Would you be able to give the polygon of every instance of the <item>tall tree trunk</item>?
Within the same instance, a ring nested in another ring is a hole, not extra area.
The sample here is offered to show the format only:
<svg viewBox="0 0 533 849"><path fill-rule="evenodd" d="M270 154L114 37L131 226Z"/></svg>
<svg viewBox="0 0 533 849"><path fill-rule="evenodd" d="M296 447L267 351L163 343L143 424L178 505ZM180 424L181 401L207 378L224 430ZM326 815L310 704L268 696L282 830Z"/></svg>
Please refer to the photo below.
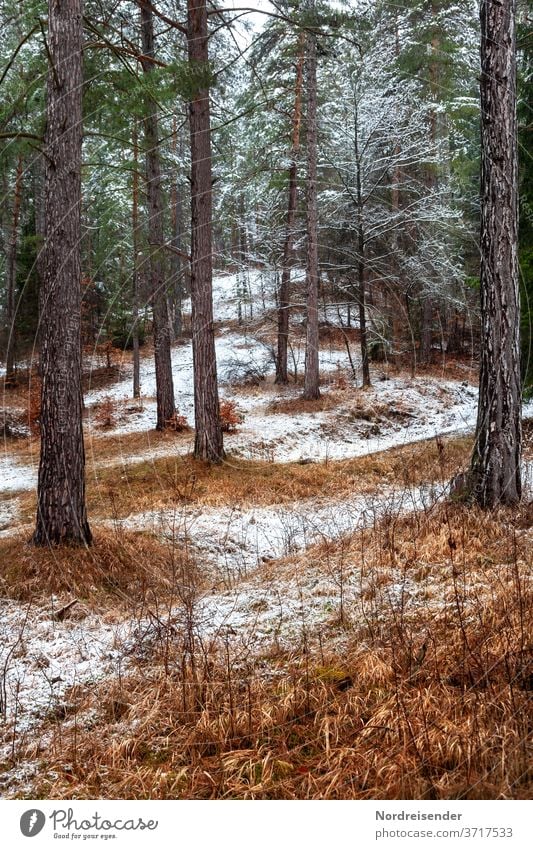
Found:
<svg viewBox="0 0 533 849"><path fill-rule="evenodd" d="M390 283L388 287L388 294L385 312L386 318L386 333L388 345L388 356L394 358L396 345L395 324L398 306L401 300L402 280L401 282L400 243L398 229L400 214L401 184L402 176L399 161L401 154L401 147L398 141L394 148L394 155L395 159L391 177L391 209L394 223L394 227L391 239L390 274Z"/></svg>
<svg viewBox="0 0 533 849"><path fill-rule="evenodd" d="M133 257L132 296L132 331L133 353L133 398L140 398L140 356L139 333L139 265L138 261L139 253L139 217L138 210L139 186L138 128L136 120L134 118L132 133L133 160L132 211L132 235Z"/></svg>
<svg viewBox="0 0 533 849"><path fill-rule="evenodd" d="M33 161L34 167L34 217L35 231L37 243L37 255L35 265L36 276L38 285L38 292L40 293L42 289L43 273L42 267L43 259L43 247L45 236L46 223L45 212L45 173L46 161L42 151L35 154ZM40 351L42 347L41 341L42 337L42 325L38 323L35 338L35 348ZM39 375L42 376L42 362L39 358L38 369Z"/></svg>
<svg viewBox="0 0 533 849"><path fill-rule="evenodd" d="M364 225L364 203L362 190L361 161L359 146L359 122L357 96L356 91L354 101L355 126L354 141L354 151L356 166L357 227L358 261L358 293L360 342L362 365L362 379L363 387L371 386L369 363L366 299L367 280L366 251Z"/></svg>
<svg viewBox="0 0 533 849"><path fill-rule="evenodd" d="M15 182L11 228L6 255L6 274L7 304L6 319L8 335L6 357L6 377L5 382L6 386L14 384L16 379L15 360L15 302L18 230L22 191L23 158L21 153L18 158Z"/></svg>
<svg viewBox="0 0 533 849"><path fill-rule="evenodd" d="M218 463L223 457L223 439L220 419L213 316L212 281L212 173L209 84L208 34L206 0L188 0L187 35L189 65L192 79L196 86L189 103L189 113L191 148L191 289L195 416L195 457Z"/></svg>
<svg viewBox="0 0 533 849"><path fill-rule="evenodd" d="M171 189L170 203L171 207L172 246L175 250L171 255L171 274L173 305L173 332L176 339L180 338L182 334L182 303L183 297L182 264L179 252L182 248L181 242L182 222L182 210L181 195L178 180L178 172L175 162L173 166L174 171ZM178 148L178 132L176 115L173 115L173 134L172 149L175 156Z"/></svg>
<svg viewBox="0 0 533 849"><path fill-rule="evenodd" d="M309 31L306 38L307 135L307 260L306 273L307 295L307 315L304 396L306 400L316 399L320 397L319 382L319 341L318 318L318 223L317 200L317 78L316 35ZM314 11L314 0L309 0L309 10Z"/></svg>
<svg viewBox="0 0 533 849"><path fill-rule="evenodd" d="M365 249L364 230L361 220L358 229L358 251L359 255L358 270L358 283L359 317L360 341L362 364L362 381L363 387L367 387L371 386L369 361L367 321L366 298L366 291L367 285L366 280L367 274L365 254ZM362 212L360 216L362 220Z"/></svg>
<svg viewBox="0 0 533 849"><path fill-rule="evenodd" d="M81 176L82 129L82 0L49 0L48 44L50 63L48 74L47 120L45 139L45 203L46 225L42 267L43 274L40 304L40 320L42 327L42 352L41 450L38 481L38 505L34 543L40 545L59 543L91 544L91 534L87 520L85 498L85 460L82 423L81 354Z"/></svg>
<svg viewBox="0 0 533 849"><path fill-rule="evenodd" d="M402 341L395 332L398 325L398 308L402 303L404 285L402 279L400 257L401 242L399 232L401 201L401 192L403 175L400 163L401 163L402 150L399 138L395 143L393 153L394 157L391 178L391 208L394 224L392 235L390 273L391 281L388 293L392 296L387 299L386 317L388 342L390 343L389 354L393 359L395 355L396 341ZM400 55L400 33L397 10L392 11L393 16L394 49L396 60Z"/></svg>
<svg viewBox="0 0 533 849"><path fill-rule="evenodd" d="M275 384L288 384L287 350L288 345L290 310L290 279L293 256L294 234L297 204L297 162L300 144L301 115L303 76L305 37L303 32L300 37L300 46L296 72L295 95L293 118L291 152L291 162L288 174L289 181L287 221L283 253L281 281L278 296L278 323L276 369Z"/></svg>
<svg viewBox="0 0 533 849"><path fill-rule="evenodd" d="M520 320L517 250L518 197L517 186L516 59L516 39L515 28L516 0L500 3L484 0L481 4L481 141L481 361L479 402L475 444L471 469L473 494L480 505L487 508L519 502L521 495L521 398L519 330Z"/></svg>
<svg viewBox="0 0 533 849"><path fill-rule="evenodd" d="M244 194L241 193L239 199L238 232L238 259L239 263L238 280L238 317L239 325L242 325L243 315L245 319L252 318L252 315L246 316L246 310L247 304L251 314L251 300L248 282L246 263L247 261L247 242L246 219L246 211Z"/></svg>
<svg viewBox="0 0 533 849"><path fill-rule="evenodd" d="M147 183L148 241L150 255L151 295L153 323L157 406L157 430L163 430L174 415L175 409L171 355L171 332L169 323L164 270L163 245L163 216L160 157L158 131L158 105L149 92L146 97L147 114L145 118L146 170ZM149 76L154 66L154 33L152 8L140 0L141 18L142 67L145 74Z"/></svg>
<svg viewBox="0 0 533 849"><path fill-rule="evenodd" d="M433 299L430 295L426 295L423 300L421 312L420 331L420 354L419 359L421 363L426 364L431 363L431 355L433 340L432 322L433 318Z"/></svg>
<svg viewBox="0 0 533 849"><path fill-rule="evenodd" d="M420 340L419 359L420 363L427 364L431 363L433 337L432 326L432 321L434 309L434 298L432 292L426 292L422 299L420 327ZM429 74L430 96L433 102L439 98L439 74L438 57L440 49L440 38L435 30L431 40L430 51L431 59L429 67ZM438 128L439 120L437 110L432 107L429 117L430 123L429 132L433 155L437 154ZM436 164L429 164L426 171L425 180L428 195L434 194L437 188L437 177ZM434 22L437 15L435 2L431 2L431 14Z"/></svg>

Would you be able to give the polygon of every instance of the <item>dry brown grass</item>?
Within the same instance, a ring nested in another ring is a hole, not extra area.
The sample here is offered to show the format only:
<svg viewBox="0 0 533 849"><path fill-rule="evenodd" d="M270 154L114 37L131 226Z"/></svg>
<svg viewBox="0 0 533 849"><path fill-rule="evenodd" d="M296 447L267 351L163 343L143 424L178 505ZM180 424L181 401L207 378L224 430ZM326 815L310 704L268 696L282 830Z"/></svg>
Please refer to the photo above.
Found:
<svg viewBox="0 0 533 849"><path fill-rule="evenodd" d="M171 455L174 445L192 445L190 431L175 432L172 428L162 432L154 429L146 431L137 431L127 434L106 434L105 430L94 433L85 433L85 447L87 467L100 463L118 462L142 453L148 454L168 451ZM40 440L36 437L9 441L9 449L17 458L21 462L38 462L40 447ZM129 406L134 412L142 410L139 402L130 401ZM121 403L114 401L117 415L122 415L123 411Z"/></svg>
<svg viewBox="0 0 533 849"><path fill-rule="evenodd" d="M416 418L416 414L410 409L404 405L400 396L395 404L385 401L378 401L372 392L361 388L354 388L343 373L339 371L333 382L333 390L325 392L316 400L306 400L301 396L274 399L266 406L266 412L272 414L287 414L292 415L337 410L341 418L347 418L351 421L385 422L398 421L405 421ZM331 421L324 426L338 432L338 421Z"/></svg>
<svg viewBox="0 0 533 849"><path fill-rule="evenodd" d="M117 417L116 402L110 396L106 396L102 400L96 407L93 418L97 427L110 429L116 426L116 415Z"/></svg>
<svg viewBox="0 0 533 849"><path fill-rule="evenodd" d="M110 387L114 385L119 380L124 377L123 370L125 365L122 361L122 357L120 357L120 362L113 363L108 366L106 365L96 367L83 372L82 383L83 391L87 392Z"/></svg>
<svg viewBox="0 0 533 849"><path fill-rule="evenodd" d="M31 403L32 385L39 382L37 368L33 367L29 369L23 369L18 372L16 385L12 387L5 386L5 379L0 380L0 396L2 400L2 406L9 408L17 407L27 410ZM109 387L115 383L121 378L122 370L127 361L121 353L117 352L115 358L116 362L112 362L109 366L105 365L100 365L90 369L85 368L82 379L83 390L86 391Z"/></svg>
<svg viewBox="0 0 533 849"><path fill-rule="evenodd" d="M158 452L167 452L171 455L175 446L192 445L192 441L190 431L177 431L170 429L159 431L154 429L146 431L135 431L131 433L119 435L113 434L99 434L95 437L87 436L86 443L87 465L91 466L100 463L118 462L125 458L132 458L140 454L145 454L157 456Z"/></svg>
<svg viewBox="0 0 533 849"><path fill-rule="evenodd" d="M342 328L332 324L326 323L322 323L319 328L319 339L324 344L330 345L334 347L341 348L345 346L347 339L351 346L355 346L360 340L359 328Z"/></svg>
<svg viewBox="0 0 533 849"><path fill-rule="evenodd" d="M265 411L270 414L281 414L295 415L303 413L310 413L328 411L335 409L346 400L342 394L330 391L322 394L318 399L308 400L300 396L275 399L268 404Z"/></svg>
<svg viewBox="0 0 533 849"><path fill-rule="evenodd" d="M439 379L466 381L474 385L478 384L479 364L469 355L443 355L435 354L432 362L428 364L416 363L416 375L423 376L430 376ZM411 373L412 365L412 358L410 353L395 356L394 361L387 364L387 369L392 373Z"/></svg>
<svg viewBox="0 0 533 849"><path fill-rule="evenodd" d="M94 534L94 543L90 548L66 547L41 548L18 536L0 540L0 595L22 601L49 600L52 595L68 598L73 597L90 606L108 609L131 607L145 595L147 588L163 597L172 590L172 581L177 560L188 563L188 554L177 547L162 543L150 534L100 529Z"/></svg>
<svg viewBox="0 0 533 849"><path fill-rule="evenodd" d="M327 628L313 638L307 633L291 652L278 651L256 663L232 656L231 643L192 647L183 634L176 635L164 666L156 646L152 657L127 678L77 695L77 723L59 723L49 729L51 739L34 790L43 798L144 798L369 799L530 798L533 783L531 744L532 636L531 507L491 514L456 506L443 506L425 516L387 521L353 539L351 549L338 543L329 554L349 560L353 580L363 580L366 589L351 611L351 628L345 632L340 653ZM437 596L424 602L425 595L390 594L391 579L398 583L398 572L422 584L425 572L435 571ZM82 717L89 706L93 712L87 726Z"/></svg>
<svg viewBox="0 0 533 849"><path fill-rule="evenodd" d="M87 477L87 492L89 517L120 518L147 510L191 504L214 506L237 504L243 507L287 503L324 496L344 498L359 493L371 493L380 485L407 486L449 479L466 463L471 451L471 438L456 438L432 440L349 460L302 464L298 463L276 464L228 457L221 465L209 465L186 456L164 457L128 464L127 457L146 446L146 435L134 434L125 438L98 439L90 443L95 452L88 454ZM35 493L24 493L20 498L21 521L32 521L35 508ZM178 439L190 439L190 435L163 434L150 436L150 444L155 452L163 444L169 446ZM123 464L117 465L116 459L120 448L125 458Z"/></svg>
<svg viewBox="0 0 533 849"><path fill-rule="evenodd" d="M5 377L0 379L0 394L2 406L8 408L16 407L19 408L26 408L28 399L28 388L37 376L37 370L34 366L30 368L18 369L16 383L13 385L6 383Z"/></svg>

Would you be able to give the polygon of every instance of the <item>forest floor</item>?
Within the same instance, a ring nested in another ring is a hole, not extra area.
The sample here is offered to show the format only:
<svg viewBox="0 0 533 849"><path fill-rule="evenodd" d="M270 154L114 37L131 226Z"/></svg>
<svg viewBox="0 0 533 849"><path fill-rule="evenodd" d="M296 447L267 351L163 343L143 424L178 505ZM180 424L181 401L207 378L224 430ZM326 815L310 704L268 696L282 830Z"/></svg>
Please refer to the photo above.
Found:
<svg viewBox="0 0 533 849"><path fill-rule="evenodd" d="M297 379L283 389L273 384L271 303L256 272L250 275L254 299L264 307L237 325L233 275L216 278L217 359L222 399L234 402L245 418L225 439L227 461L215 468L191 460L192 431L155 433L155 378L149 350L142 356L142 402L131 402L131 364L127 355L109 368L95 355L90 359L85 392L88 505L95 542L89 551L38 551L28 544L34 515L38 436L6 440L0 463L0 711L0 788L4 797L299 798L527 798L532 782L527 726L532 685L531 430L526 422L525 480L527 497L520 509L485 513L447 498L450 478L467 465L478 402L473 363L443 360L414 376L390 364L374 364L371 389L361 390L356 333L324 322L321 347L322 398L311 404L300 400L304 342L297 315L293 360ZM191 342L173 348L173 369L178 410L193 425ZM4 409L24 420L28 388L4 394Z"/></svg>

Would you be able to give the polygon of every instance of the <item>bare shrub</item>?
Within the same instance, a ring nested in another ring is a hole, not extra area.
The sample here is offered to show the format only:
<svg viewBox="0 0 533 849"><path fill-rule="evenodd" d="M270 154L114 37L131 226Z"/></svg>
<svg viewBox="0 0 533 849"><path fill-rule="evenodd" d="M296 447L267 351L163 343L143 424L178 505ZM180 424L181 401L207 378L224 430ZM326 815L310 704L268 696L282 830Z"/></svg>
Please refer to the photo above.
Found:
<svg viewBox="0 0 533 849"><path fill-rule="evenodd" d="M239 410L236 401L226 400L220 402L220 419L223 433L224 432L232 433L237 431L238 426L244 422L244 414Z"/></svg>
<svg viewBox="0 0 533 849"><path fill-rule="evenodd" d="M98 427L108 429L116 426L117 422L117 410L116 401L108 395L97 405L94 415L94 421Z"/></svg>
<svg viewBox="0 0 533 849"><path fill-rule="evenodd" d="M269 361L259 363L252 361L243 361L236 359L225 362L225 382L233 386L258 386L265 380L269 367Z"/></svg>
<svg viewBox="0 0 533 849"><path fill-rule="evenodd" d="M176 432L182 432L190 429L187 421L186 417L180 414L178 410L176 410L171 418L165 421L165 429L170 430Z"/></svg>

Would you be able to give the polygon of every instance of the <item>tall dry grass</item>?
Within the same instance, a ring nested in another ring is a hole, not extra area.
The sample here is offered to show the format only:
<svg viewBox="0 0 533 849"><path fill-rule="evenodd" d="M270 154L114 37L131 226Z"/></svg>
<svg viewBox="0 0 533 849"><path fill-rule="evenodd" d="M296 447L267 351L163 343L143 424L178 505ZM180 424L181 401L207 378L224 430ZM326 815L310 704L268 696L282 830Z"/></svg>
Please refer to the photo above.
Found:
<svg viewBox="0 0 533 849"><path fill-rule="evenodd" d="M356 494L374 492L378 486L409 486L447 480L466 463L471 451L471 439L461 437L432 440L353 459L318 463L275 463L245 460L229 455L224 463L213 466L194 460L189 456L157 457L141 462L128 462L127 458L144 446L145 435L134 434L129 438L110 438L94 440L89 454L87 472L87 490L89 518L126 517L133 513L185 504L202 504L213 507L236 503L242 507L284 504L324 496L346 498ZM35 509L35 493L24 493L20 498L21 522L33 520ZM163 444L172 449L171 443L180 436L167 434L152 441L152 450Z"/></svg>
<svg viewBox="0 0 533 849"><path fill-rule="evenodd" d="M94 609L128 611L145 599L148 592L167 599L173 593L176 562L189 563L188 551L174 543L170 546L161 542L153 534L130 532L120 529L96 528L91 548L82 548L73 546L35 547L30 540L19 535L0 539L0 596L24 602L48 605L51 597L62 599L76 598Z"/></svg>
<svg viewBox="0 0 533 849"><path fill-rule="evenodd" d="M283 798L364 799L530 798L532 788L531 715L533 620L532 613L531 530L533 510L530 506L488 514L459 505L442 505L426 513L403 518L389 517L345 540L317 547L279 565L280 570L305 572L307 561L344 574L343 585L353 589L342 616L302 628L299 641L294 638L258 655L234 650L231 635L206 640L196 620L197 588L192 581L182 581L176 600L176 618L155 632L148 651L139 652L126 678L75 694L75 718L49 725L46 751L40 754L29 746L24 755L42 757L33 793L48 798Z"/></svg>

